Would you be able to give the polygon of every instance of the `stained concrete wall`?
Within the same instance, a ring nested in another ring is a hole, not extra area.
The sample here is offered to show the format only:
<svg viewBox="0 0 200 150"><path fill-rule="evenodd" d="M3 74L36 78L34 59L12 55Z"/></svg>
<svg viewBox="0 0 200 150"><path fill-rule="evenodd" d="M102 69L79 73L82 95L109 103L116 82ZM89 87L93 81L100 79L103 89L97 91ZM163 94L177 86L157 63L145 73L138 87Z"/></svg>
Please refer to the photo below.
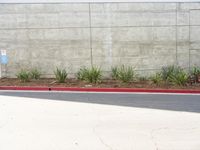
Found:
<svg viewBox="0 0 200 150"><path fill-rule="evenodd" d="M140 74L148 74L157 71L163 66L175 64L188 69L194 65L200 65L200 3L63 3L57 4L0 4L0 49L7 49L9 58L9 63L7 66L9 76L13 76L22 68L32 68L36 67L42 70L42 73L46 75L53 75L53 70L57 67L66 67L70 73L75 73L82 66L87 66L96 65L101 67L105 72L109 72L111 67L119 64L132 65Z"/></svg>

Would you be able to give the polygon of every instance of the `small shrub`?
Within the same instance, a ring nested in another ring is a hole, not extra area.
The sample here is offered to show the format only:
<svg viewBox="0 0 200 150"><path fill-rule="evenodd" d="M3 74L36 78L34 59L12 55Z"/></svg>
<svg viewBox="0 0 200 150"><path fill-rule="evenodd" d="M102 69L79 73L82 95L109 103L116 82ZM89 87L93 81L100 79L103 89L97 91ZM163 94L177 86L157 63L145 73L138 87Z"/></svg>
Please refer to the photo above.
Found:
<svg viewBox="0 0 200 150"><path fill-rule="evenodd" d="M190 75L194 76L195 80L195 82L198 82L198 76L200 76L200 67L194 66L191 71L190 74Z"/></svg>
<svg viewBox="0 0 200 150"><path fill-rule="evenodd" d="M125 83L127 83L133 81L135 73L133 68L129 66L127 67L126 68L123 64L119 69L118 72L119 76L118 74L118 79Z"/></svg>
<svg viewBox="0 0 200 150"><path fill-rule="evenodd" d="M55 76L57 81L60 83L64 83L66 79L68 74L67 73L65 69L61 69L57 68L56 71L54 71Z"/></svg>
<svg viewBox="0 0 200 150"><path fill-rule="evenodd" d="M18 79L22 82L28 82L30 78L30 73L29 72L25 70L22 70L16 75Z"/></svg>
<svg viewBox="0 0 200 150"><path fill-rule="evenodd" d="M150 77L150 79L154 84L159 85L162 81L162 75L160 73L156 73L154 76Z"/></svg>
<svg viewBox="0 0 200 150"><path fill-rule="evenodd" d="M111 75L112 79L117 80L115 79L119 79L119 71L118 67L112 67L111 70L112 71Z"/></svg>
<svg viewBox="0 0 200 150"><path fill-rule="evenodd" d="M39 79L41 75L40 71L39 70L35 68L36 69L32 69L30 72L30 77L33 79Z"/></svg>
<svg viewBox="0 0 200 150"><path fill-rule="evenodd" d="M76 75L78 80L85 80L86 78L87 73L87 69L84 67L82 68L80 68L80 69L77 74L78 75Z"/></svg>
<svg viewBox="0 0 200 150"><path fill-rule="evenodd" d="M94 67L94 65L91 69L87 69L87 67L84 71L83 69L83 73L82 76L83 74L82 78L83 77L85 81L87 81L91 83L96 83L101 81L102 73L101 69L97 67Z"/></svg>
<svg viewBox="0 0 200 150"><path fill-rule="evenodd" d="M177 69L170 75L168 79L170 83L171 82L173 84L181 86L185 86L186 85L188 81L188 77L190 77L188 75L183 69L179 68Z"/></svg>

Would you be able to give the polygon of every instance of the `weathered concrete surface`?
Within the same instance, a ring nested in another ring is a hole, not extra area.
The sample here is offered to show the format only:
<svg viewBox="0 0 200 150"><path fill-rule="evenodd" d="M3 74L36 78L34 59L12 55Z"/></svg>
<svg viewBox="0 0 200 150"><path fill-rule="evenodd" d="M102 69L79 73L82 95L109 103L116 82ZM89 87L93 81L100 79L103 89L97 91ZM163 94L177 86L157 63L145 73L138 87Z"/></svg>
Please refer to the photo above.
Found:
<svg viewBox="0 0 200 150"><path fill-rule="evenodd" d="M39 67L44 75L52 75L56 66L66 68L71 73L75 73L82 66L88 66L95 65L99 66L105 71L110 71L111 66L120 65L120 64L131 65L141 73L146 74L154 72L164 66L175 64L179 65L185 68L189 68L195 65L200 65L199 59L200 51L200 41L199 37L200 27L200 3L91 3L93 4L83 3L49 4L0 4L0 48L8 50L9 61L8 68L8 76L14 76L22 68L28 68Z"/></svg>
<svg viewBox="0 0 200 150"><path fill-rule="evenodd" d="M63 101L59 101L44 99L39 99L19 97L4 96L0 96L0 150L9 150L13 149L18 150L52 150L56 149L63 150L69 149L86 150L88 149L103 150L162 150L176 149L177 150L199 150L200 144L200 114L183 111L174 111L154 109L108 105L93 104L87 103L75 102Z"/></svg>

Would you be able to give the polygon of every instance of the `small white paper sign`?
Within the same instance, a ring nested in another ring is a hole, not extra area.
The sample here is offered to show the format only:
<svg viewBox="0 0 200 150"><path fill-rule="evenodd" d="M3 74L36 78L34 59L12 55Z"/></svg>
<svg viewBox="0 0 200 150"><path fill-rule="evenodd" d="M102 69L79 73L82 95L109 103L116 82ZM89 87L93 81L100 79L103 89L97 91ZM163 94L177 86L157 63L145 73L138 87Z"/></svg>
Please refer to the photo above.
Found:
<svg viewBox="0 0 200 150"><path fill-rule="evenodd" d="M1 54L2 56L6 56L6 50L1 50Z"/></svg>

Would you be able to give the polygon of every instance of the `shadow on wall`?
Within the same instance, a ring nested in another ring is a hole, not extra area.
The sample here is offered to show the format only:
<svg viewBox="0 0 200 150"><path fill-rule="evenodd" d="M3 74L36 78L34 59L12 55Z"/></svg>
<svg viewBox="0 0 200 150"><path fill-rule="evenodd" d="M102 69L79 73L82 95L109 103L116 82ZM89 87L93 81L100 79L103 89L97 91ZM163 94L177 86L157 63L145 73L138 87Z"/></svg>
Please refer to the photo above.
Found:
<svg viewBox="0 0 200 150"><path fill-rule="evenodd" d="M184 95L154 94L113 94L109 93L105 94L99 93L72 93L56 92L58 93L52 92L0 92L0 95L7 96L23 97L30 98L44 99L53 100L70 101L74 102L91 103L97 104L112 105L120 106L133 107L143 108L156 109L166 110L177 111L193 112L200 113L200 95Z"/></svg>

